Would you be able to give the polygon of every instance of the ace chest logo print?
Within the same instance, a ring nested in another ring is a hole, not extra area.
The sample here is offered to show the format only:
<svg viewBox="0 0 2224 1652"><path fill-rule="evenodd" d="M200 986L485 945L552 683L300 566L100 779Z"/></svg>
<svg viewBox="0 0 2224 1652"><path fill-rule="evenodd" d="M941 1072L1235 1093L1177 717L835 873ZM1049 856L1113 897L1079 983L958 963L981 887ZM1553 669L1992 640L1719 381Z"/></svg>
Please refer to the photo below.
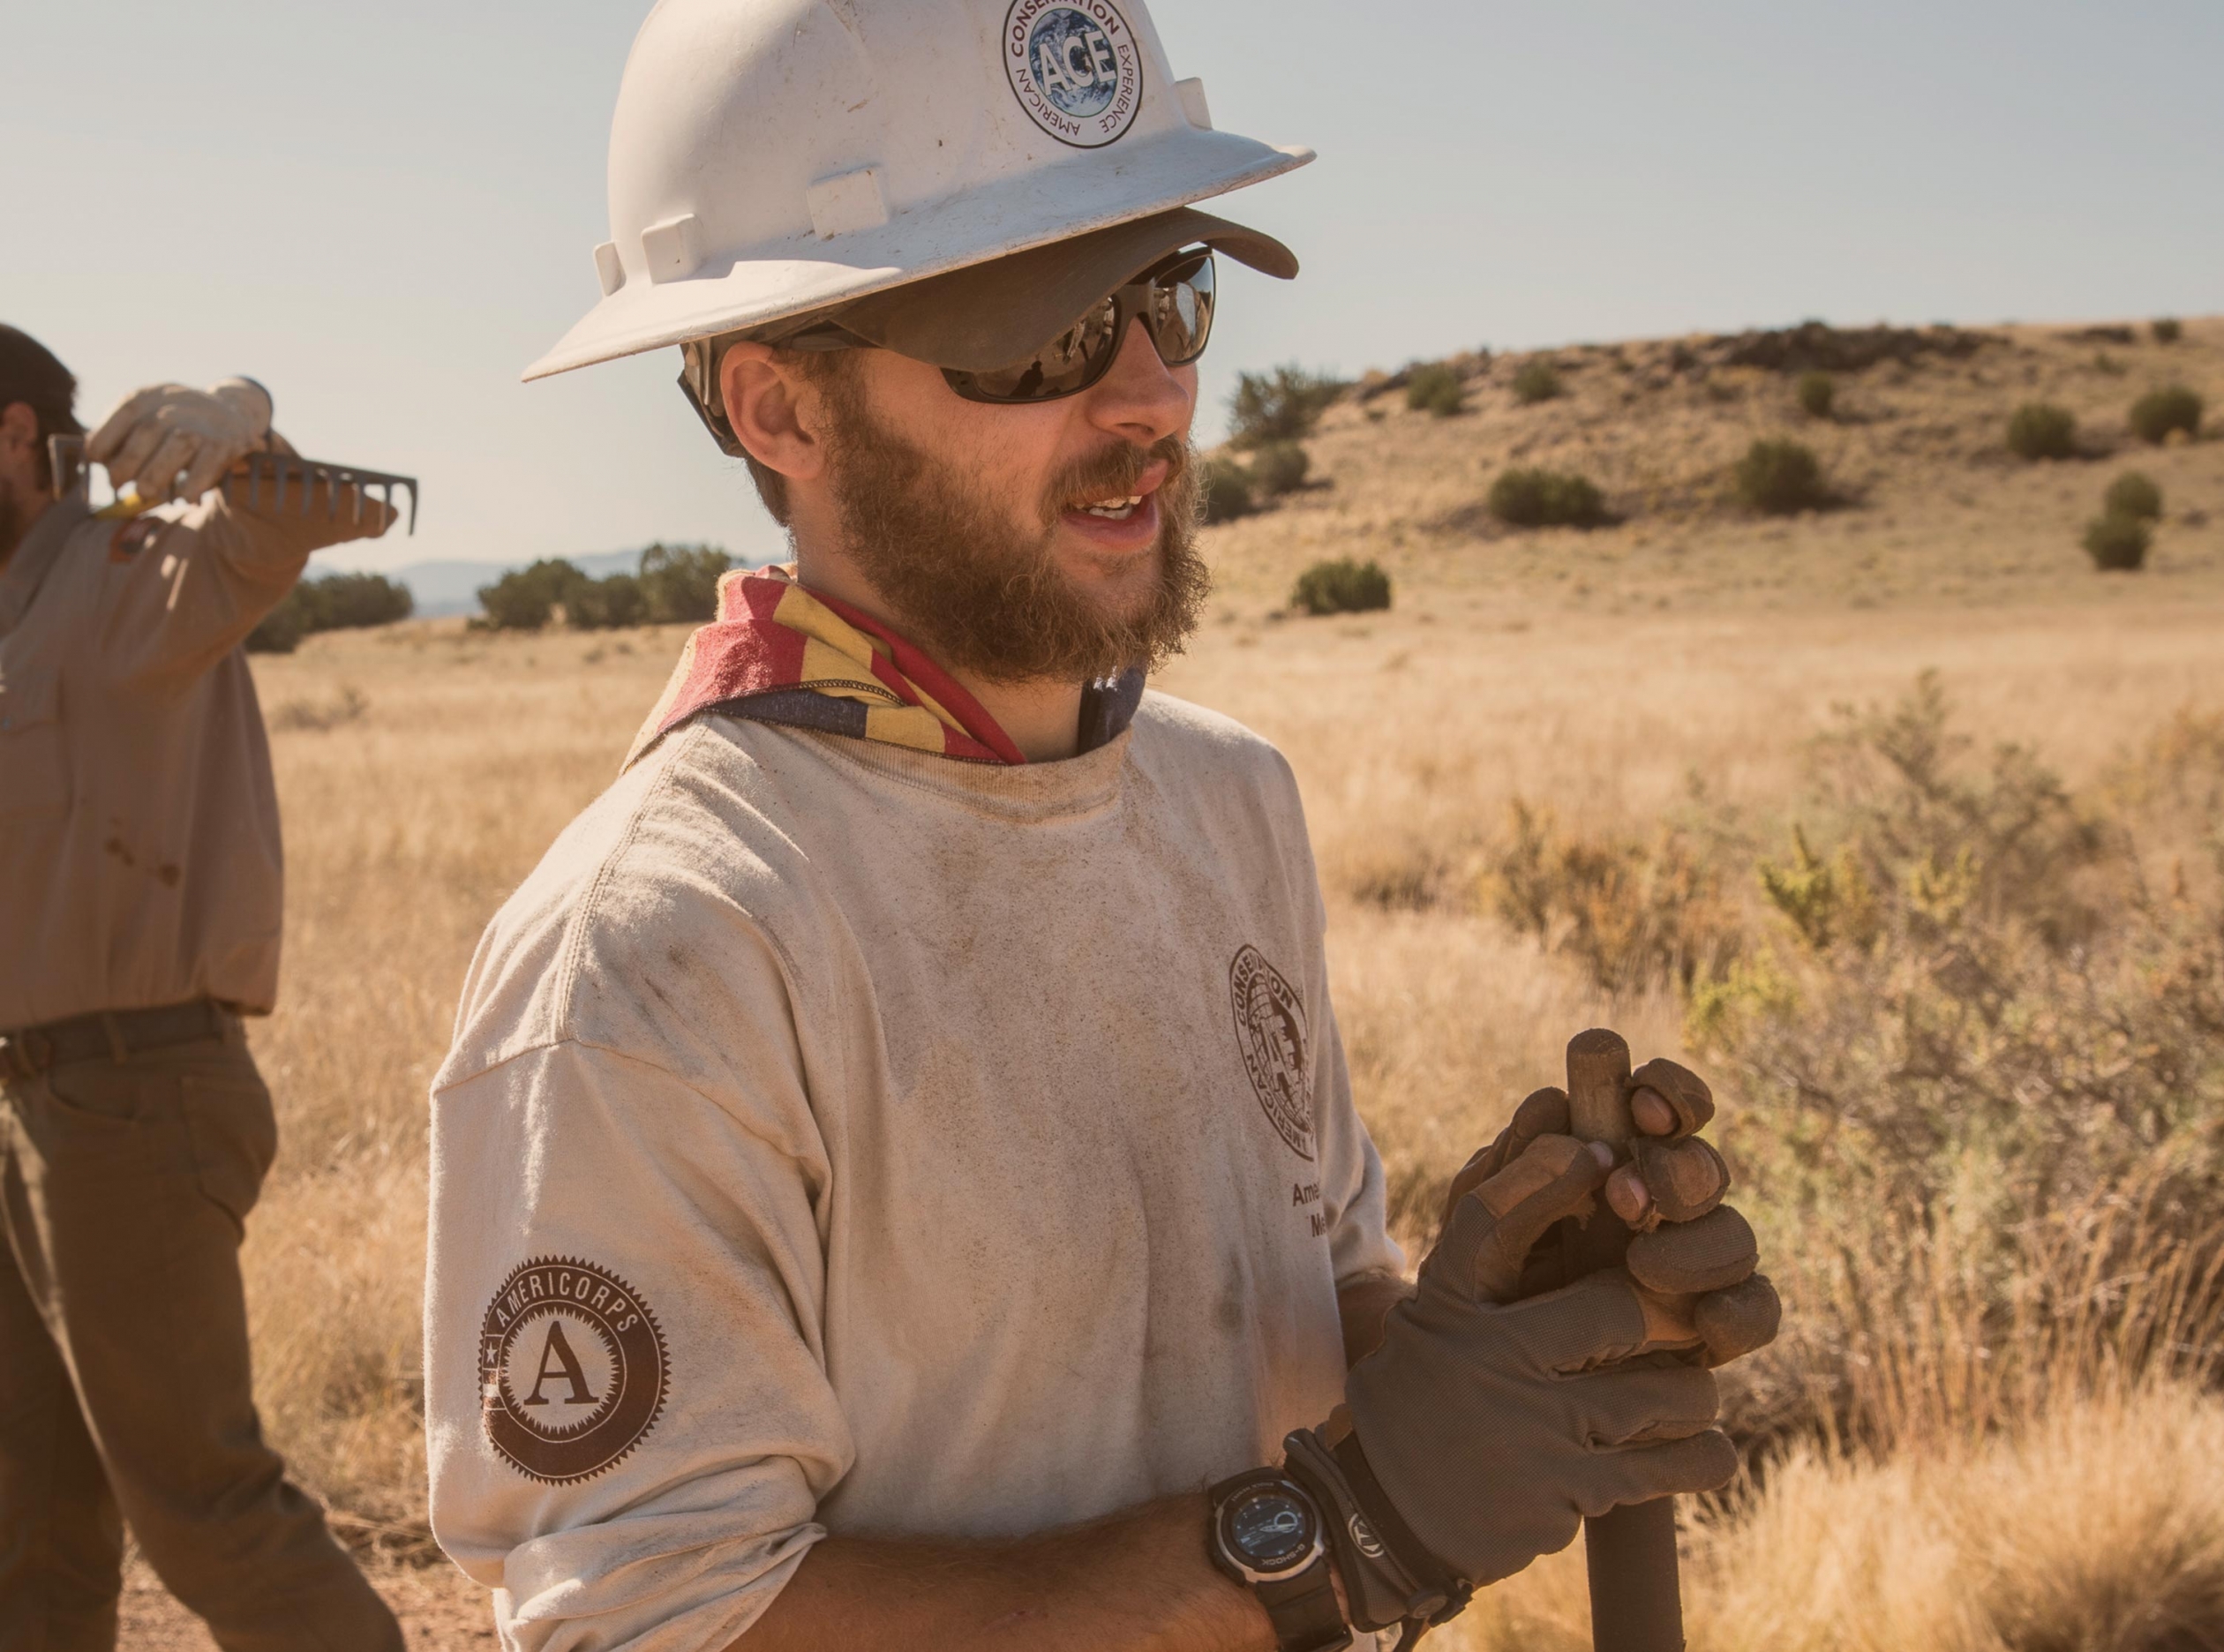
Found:
<svg viewBox="0 0 2224 1652"><path fill-rule="evenodd" d="M1246 943L1236 955L1229 970L1231 1001L1239 1048L1254 1091L1270 1122L1291 1151L1308 1161L1315 1158L1309 1073L1309 1032L1303 1002L1289 983L1256 948Z"/></svg>
<svg viewBox="0 0 2224 1652"><path fill-rule="evenodd" d="M1007 15L1003 41L1005 73L1023 109L1041 129L1064 143L1079 147L1098 147L1115 142L1130 129L1140 107L1143 62L1136 36L1111 0L1014 0Z"/></svg>
<svg viewBox="0 0 2224 1652"><path fill-rule="evenodd" d="M647 1433L662 1410L668 1360L659 1325L637 1291L609 1270L573 1258L537 1258L515 1267L497 1290L483 1320L478 1362L483 1421L490 1443L513 1467L534 1480L560 1483L590 1478L615 1464Z"/></svg>

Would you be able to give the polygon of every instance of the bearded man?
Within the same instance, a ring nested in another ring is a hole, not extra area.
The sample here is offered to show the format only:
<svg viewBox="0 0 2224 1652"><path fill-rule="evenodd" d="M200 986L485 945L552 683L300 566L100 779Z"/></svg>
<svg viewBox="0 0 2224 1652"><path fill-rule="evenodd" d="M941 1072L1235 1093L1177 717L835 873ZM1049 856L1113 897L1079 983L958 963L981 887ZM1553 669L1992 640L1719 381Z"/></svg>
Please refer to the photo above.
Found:
<svg viewBox="0 0 2224 1652"><path fill-rule="evenodd" d="M605 301L537 372L679 342L687 395L792 535L792 567L729 576L613 786L575 822L490 927L467 981L455 1048L435 1084L427 1403L435 1534L491 1590L505 1644L529 1648L1322 1648L1417 1634L1610 1506L1721 1484L1735 1468L1706 1368L1760 1338L1701 1338L1651 1312L1626 1273L1554 1274L1547 1234L1595 1207L1614 1155L1571 1137L1567 1098L1541 1093L1461 1175L1416 1288L1386 1230L1383 1168L1353 1106L1329 995L1322 905L1289 766L1239 725L1143 687L1193 627L1205 591L1189 434L1221 252L1278 276L1296 272L1279 242L1183 205L1309 159L1211 131L1200 87L1174 81L1140 5L1101 0L665 0L635 42L612 134L613 240L597 251ZM1624 1217L1687 1217L1715 1268L1699 1288L1752 1292L1750 1243L1726 1245L1703 1085L1664 1063L1647 1070L1634 1111L1663 1143L1613 1193Z"/></svg>

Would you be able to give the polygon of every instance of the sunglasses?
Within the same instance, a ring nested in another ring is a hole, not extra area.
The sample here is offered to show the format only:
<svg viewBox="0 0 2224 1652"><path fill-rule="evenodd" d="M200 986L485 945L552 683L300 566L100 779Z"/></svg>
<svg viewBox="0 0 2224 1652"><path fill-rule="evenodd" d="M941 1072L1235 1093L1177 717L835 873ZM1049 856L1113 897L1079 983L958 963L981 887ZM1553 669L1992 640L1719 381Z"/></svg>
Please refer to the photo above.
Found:
<svg viewBox="0 0 2224 1652"><path fill-rule="evenodd" d="M1022 404L1053 401L1084 392L1103 379L1116 356L1131 321L1140 321L1165 365L1175 368L1197 361L1209 341L1215 301L1214 256L1205 247L1174 252L1098 302L1085 316L1026 357L985 372L942 369L949 386L964 399L990 404ZM781 342L785 348L819 349L870 347L869 342L842 328L837 321Z"/></svg>

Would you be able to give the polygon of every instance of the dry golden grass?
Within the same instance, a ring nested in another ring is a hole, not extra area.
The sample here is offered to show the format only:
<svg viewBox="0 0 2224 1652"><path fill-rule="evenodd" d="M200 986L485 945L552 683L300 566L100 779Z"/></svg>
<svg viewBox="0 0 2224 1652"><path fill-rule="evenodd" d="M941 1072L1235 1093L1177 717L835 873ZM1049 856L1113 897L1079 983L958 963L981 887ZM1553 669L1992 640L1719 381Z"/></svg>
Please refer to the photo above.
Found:
<svg viewBox="0 0 2224 1652"><path fill-rule="evenodd" d="M2184 1652L2216 1646L2224 1598L2224 1403L2191 1389L2166 1387L2104 1397L2032 1417L2012 1435L1902 1453L1882 1462L1848 1459L1803 1447L1771 1466L1768 1476L1684 1522L1686 1624L1692 1652ZM1442 1636L1449 1652L1588 1652L1590 1644L1581 1543L1485 1595Z"/></svg>
<svg viewBox="0 0 2224 1652"><path fill-rule="evenodd" d="M1424 1231L1437 1185L1524 1092L1553 1078L1572 1031L1611 1020L1646 1054L1677 1050L1684 1012L1665 993L1618 1000L1492 921L1472 891L1514 798L1550 801L1568 822L1641 828L1690 794L1766 809L1794 787L1801 747L1841 702L1890 700L1935 666L1974 733L2032 742L2073 782L2089 779L2184 707L2224 707L2224 443L2140 454L2172 496L2153 571L2136 579L2092 574L2075 540L2115 463L2023 468L1988 457L1983 434L2025 394L2057 394L2103 428L2152 377L2224 390L2224 323L2199 322L2168 355L2142 344L2122 378L2090 369L2093 348L2039 339L2022 356L1844 380L1831 468L1868 492L1866 507L1767 526L1720 512L1702 485L1750 432L1797 419L1787 383L1734 380L1729 399L1686 385L1620 408L1621 372L1601 361L1570 373L1571 397L1519 413L1493 388L1461 419L1338 408L1313 447L1331 486L1212 536L1225 592L1198 642L1161 686L1237 716L1288 753L1303 785L1329 902L1336 996L1362 1106L1390 1163L1405 1231ZM309 1483L367 1535L406 1549L422 1542L418 1295L423 1260L425 1093L478 930L560 828L608 779L679 644L678 631L490 639L434 624L323 636L255 666L271 722L289 853L287 951L281 1010L254 1037L279 1104L284 1147L247 1248L261 1395L272 1431ZM2224 1632L2224 1416L2184 1389L2117 1390L2081 1406L2074 1385L1999 1394L1973 1433L1969 1394L1908 1408L1903 1453L1881 1462L1804 1448L1692 1534L1694 1647L2183 1647L2138 1618L2147 1593L2212 1635ZM1661 511L1601 533L1488 537L1431 527L1478 495L1505 457L1559 463L1588 444L1626 509L1656 467ZM1552 1647L1581 1639L1581 1558L1567 1555L1493 1595L1462 1631L1470 1645ZM1297 621L1272 612L1297 567L1327 552L1380 556L1400 578L1398 606L1364 618ZM1910 1318L1908 1393L1920 1399L1956 1343L1952 1297L1940 1286Z"/></svg>

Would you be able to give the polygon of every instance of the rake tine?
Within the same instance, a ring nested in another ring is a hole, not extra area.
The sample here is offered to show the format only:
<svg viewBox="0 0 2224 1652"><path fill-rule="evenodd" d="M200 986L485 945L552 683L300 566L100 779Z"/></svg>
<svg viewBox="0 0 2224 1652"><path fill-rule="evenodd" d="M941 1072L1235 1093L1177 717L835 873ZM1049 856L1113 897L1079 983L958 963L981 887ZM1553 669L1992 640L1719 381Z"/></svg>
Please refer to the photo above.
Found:
<svg viewBox="0 0 2224 1652"><path fill-rule="evenodd" d="M252 454L246 462L249 509L259 507L263 482L267 478L272 486L272 514L286 511L289 486L297 480L301 487L297 513L305 518L313 514L316 489L320 485L327 489L326 509L327 520L338 521L340 495L343 488L350 493L350 514L355 523L364 522L371 490L378 489L378 502L387 516L398 515L395 490L403 489L409 492L409 533L415 535L418 502L417 478L275 453ZM228 476L223 484L229 490L234 478Z"/></svg>

